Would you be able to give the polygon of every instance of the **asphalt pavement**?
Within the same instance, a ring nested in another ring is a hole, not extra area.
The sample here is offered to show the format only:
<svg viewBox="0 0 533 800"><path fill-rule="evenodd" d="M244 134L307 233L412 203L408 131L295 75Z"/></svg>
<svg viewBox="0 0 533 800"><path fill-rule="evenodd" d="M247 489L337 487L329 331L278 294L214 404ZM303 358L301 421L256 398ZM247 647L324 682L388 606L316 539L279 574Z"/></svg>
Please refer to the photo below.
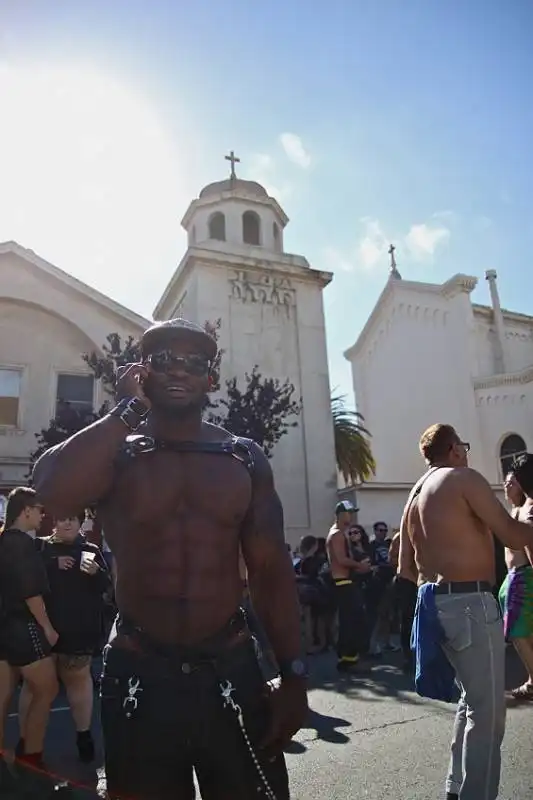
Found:
<svg viewBox="0 0 533 800"><path fill-rule="evenodd" d="M444 782L454 715L454 706L421 699L412 691L412 681L401 673L398 656L393 655L372 666L368 674L358 677L338 677L332 655L313 657L310 703L311 710L306 727L299 733L287 754L293 800L341 800L361 798L372 800L431 800L444 797ZM500 800L531 800L533 793L533 705L514 706L510 702L503 754L503 769ZM72 723L63 697L59 697L53 709L46 746L47 761L53 771L88 787L74 793L79 800L95 800L101 753L95 767L82 767L77 763ZM508 686L515 686L524 677L513 653L508 651ZM8 722L8 746L16 741L16 714Z"/></svg>

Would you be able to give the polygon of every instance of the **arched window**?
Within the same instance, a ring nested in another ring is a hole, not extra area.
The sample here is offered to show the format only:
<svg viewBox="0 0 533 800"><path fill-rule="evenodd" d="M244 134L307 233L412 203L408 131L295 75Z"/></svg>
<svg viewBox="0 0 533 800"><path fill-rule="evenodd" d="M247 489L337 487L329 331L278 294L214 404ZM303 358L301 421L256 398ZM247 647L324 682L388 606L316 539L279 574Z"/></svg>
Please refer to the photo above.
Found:
<svg viewBox="0 0 533 800"><path fill-rule="evenodd" d="M508 473L512 466L513 461L515 457L527 452L526 442L518 434L509 434L503 441L500 447L500 461L503 478Z"/></svg>
<svg viewBox="0 0 533 800"><path fill-rule="evenodd" d="M243 235L243 242L252 245L260 245L260 220L258 215L252 211L245 211L242 217Z"/></svg>
<svg viewBox="0 0 533 800"><path fill-rule="evenodd" d="M209 228L209 238L215 240L224 241L226 240L225 221L225 215L221 212L216 212L210 217L208 226Z"/></svg>
<svg viewBox="0 0 533 800"><path fill-rule="evenodd" d="M276 251L280 251L280 235L279 228L276 222L274 222L273 225L273 232L274 246Z"/></svg>

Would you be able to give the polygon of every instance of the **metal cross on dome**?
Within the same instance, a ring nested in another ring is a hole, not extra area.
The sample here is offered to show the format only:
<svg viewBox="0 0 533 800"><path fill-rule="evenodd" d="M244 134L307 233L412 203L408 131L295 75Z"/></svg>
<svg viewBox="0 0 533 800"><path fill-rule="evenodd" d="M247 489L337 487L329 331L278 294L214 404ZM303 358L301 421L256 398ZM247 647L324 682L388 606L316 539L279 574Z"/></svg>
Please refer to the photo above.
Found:
<svg viewBox="0 0 533 800"><path fill-rule="evenodd" d="M236 179L235 164L240 162L240 158L236 157L233 150L229 154L225 156L225 160L229 160L231 164L231 168L230 179Z"/></svg>

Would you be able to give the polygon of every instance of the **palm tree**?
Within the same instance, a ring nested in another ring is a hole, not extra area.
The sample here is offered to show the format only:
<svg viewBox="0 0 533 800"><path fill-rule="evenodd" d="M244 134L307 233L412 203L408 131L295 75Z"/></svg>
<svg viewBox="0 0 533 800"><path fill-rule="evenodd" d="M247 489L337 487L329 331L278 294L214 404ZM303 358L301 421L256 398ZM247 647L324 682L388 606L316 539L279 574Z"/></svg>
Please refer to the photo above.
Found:
<svg viewBox="0 0 533 800"><path fill-rule="evenodd" d="M345 396L331 396L331 405L334 428L334 437L337 466L346 483L360 483L372 477L375 473L376 464L373 457L369 440L370 434L363 424L364 420L361 414L345 407Z"/></svg>

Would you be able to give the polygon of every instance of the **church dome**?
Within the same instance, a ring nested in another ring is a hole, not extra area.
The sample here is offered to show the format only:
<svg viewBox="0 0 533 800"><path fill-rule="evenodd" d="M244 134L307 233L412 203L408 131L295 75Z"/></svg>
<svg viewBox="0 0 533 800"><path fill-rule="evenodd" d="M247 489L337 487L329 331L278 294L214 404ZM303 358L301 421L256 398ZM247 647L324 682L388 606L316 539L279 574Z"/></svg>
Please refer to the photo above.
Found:
<svg viewBox="0 0 533 800"><path fill-rule="evenodd" d="M221 181L210 183L202 189L199 195L200 200L208 197L231 191L238 191L261 198L267 198L268 194L264 187L257 182L231 177Z"/></svg>

